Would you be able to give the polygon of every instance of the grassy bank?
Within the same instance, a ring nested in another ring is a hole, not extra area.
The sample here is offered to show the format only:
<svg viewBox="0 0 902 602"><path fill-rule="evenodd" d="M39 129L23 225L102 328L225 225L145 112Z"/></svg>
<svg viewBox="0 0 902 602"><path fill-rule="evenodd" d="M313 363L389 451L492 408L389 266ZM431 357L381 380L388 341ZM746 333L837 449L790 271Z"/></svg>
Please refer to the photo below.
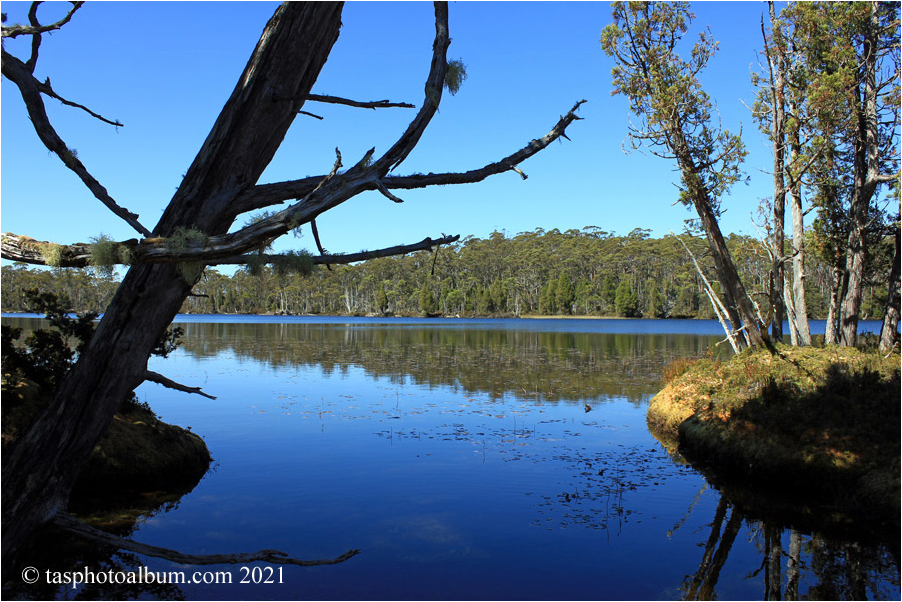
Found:
<svg viewBox="0 0 902 602"><path fill-rule="evenodd" d="M714 471L723 480L784 493L801 494L818 505L898 522L900 505L900 358L897 353L888 357L847 348L799 348L780 346L776 355L764 350L748 350L727 361L704 359L670 366L666 387L651 401L648 412L648 425L660 438L679 443L680 450L690 459Z"/></svg>

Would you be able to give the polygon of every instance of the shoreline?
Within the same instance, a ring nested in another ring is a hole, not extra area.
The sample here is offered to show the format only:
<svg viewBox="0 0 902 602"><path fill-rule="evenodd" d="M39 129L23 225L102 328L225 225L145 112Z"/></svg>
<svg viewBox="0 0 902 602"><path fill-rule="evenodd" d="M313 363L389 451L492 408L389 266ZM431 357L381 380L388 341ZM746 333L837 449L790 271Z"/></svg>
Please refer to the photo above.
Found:
<svg viewBox="0 0 902 602"><path fill-rule="evenodd" d="M756 495L798 496L800 507L818 508L898 525L900 504L899 353L888 356L846 348L798 348L779 346L776 356L764 350L747 350L727 361L705 359L674 366L673 375L662 390L648 403L647 426L666 448L676 451L698 469L729 486L744 489Z"/></svg>

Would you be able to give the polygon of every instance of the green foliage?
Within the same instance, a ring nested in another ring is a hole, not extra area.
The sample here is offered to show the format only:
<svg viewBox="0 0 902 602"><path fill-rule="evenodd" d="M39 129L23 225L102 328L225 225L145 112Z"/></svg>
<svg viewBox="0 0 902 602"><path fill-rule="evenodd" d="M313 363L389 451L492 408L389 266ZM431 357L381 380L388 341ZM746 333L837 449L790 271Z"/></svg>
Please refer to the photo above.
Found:
<svg viewBox="0 0 902 602"><path fill-rule="evenodd" d="M184 329L180 327L175 327L167 330L155 344L151 351L151 355L165 358L182 344L181 338L184 334Z"/></svg>
<svg viewBox="0 0 902 602"><path fill-rule="evenodd" d="M420 312L424 315L435 314L437 310L436 300L431 287L428 282L420 289L418 298L419 308Z"/></svg>
<svg viewBox="0 0 902 602"><path fill-rule="evenodd" d="M618 314L625 317L637 317L639 314L639 302L628 282L624 279L616 289L615 302L615 308Z"/></svg>
<svg viewBox="0 0 902 602"><path fill-rule="evenodd" d="M53 294L31 289L24 293L31 312L44 313L52 328L35 330L25 339L24 346L16 344L21 335L21 329L2 326L2 369L14 380L19 377L30 379L46 390L53 390L74 362L78 354L82 352L93 334L93 321L98 314L89 313L73 318L69 316L69 309Z"/></svg>
<svg viewBox="0 0 902 602"><path fill-rule="evenodd" d="M437 310L450 315L559 315L566 312L570 294L558 295L564 273L574 290L571 311L577 316L619 316L615 303L618 284L625 280L633 284L632 292L638 302L638 311L649 317L714 318L699 277L676 237L655 239L640 234L621 236L611 233L580 231L537 230L508 236L499 233L486 239L471 238L441 251L431 286ZM263 313L276 310L293 313L420 315L419 291L430 278L432 255L420 253L407 256L376 259L348 266L333 266L333 271L315 270L306 276L265 264L268 256L251 257L249 267L229 277L209 267L192 290L207 297L189 297L181 310L190 313ZM67 295L76 311L104 311L118 283L100 278L87 269L39 270L16 264L1 267L3 311L27 311L23 292L31 287ZM725 241L743 277L756 289L766 289L771 263L758 252L755 239L737 235ZM881 316L893 245L873 245L864 305L874 319ZM829 262L811 253L806 266L810 317L823 320L828 306L832 268ZM712 258L704 253L705 240L681 236L700 262L707 276L716 286ZM760 301L762 313L767 313L766 301ZM303 252L297 258L303 266Z"/></svg>
<svg viewBox="0 0 902 602"><path fill-rule="evenodd" d="M451 95L456 95L462 84L467 78L466 66L461 60L457 59L448 62L444 83L444 87L448 90Z"/></svg>
<svg viewBox="0 0 902 602"><path fill-rule="evenodd" d="M570 279L568 275L562 271L558 278L555 293L555 304L558 311L567 314L572 314L572 307L575 301L575 292Z"/></svg>
<svg viewBox="0 0 902 602"><path fill-rule="evenodd" d="M600 47L616 62L611 71L615 94L623 94L629 101L631 110L640 120L629 128L634 148L646 145L663 149L669 158L678 159L682 185L680 199L686 205L703 201L718 216L720 197L743 176L739 167L747 154L739 136L712 126L711 111L714 105L697 78L719 46L708 31L700 33L687 60L682 59L677 51L678 44L689 29L693 18L688 2L613 2L612 7L613 22L603 29Z"/></svg>

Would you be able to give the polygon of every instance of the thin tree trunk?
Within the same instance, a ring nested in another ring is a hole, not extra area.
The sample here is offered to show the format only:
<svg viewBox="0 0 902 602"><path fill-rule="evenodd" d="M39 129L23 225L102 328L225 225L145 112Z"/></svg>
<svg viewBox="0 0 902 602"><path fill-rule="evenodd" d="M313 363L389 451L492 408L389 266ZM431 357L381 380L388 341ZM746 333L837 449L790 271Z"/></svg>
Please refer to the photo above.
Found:
<svg viewBox="0 0 902 602"><path fill-rule="evenodd" d="M895 246L888 286L888 293L880 339L880 351L886 354L895 347L899 341L898 329L900 317L900 229L898 225L895 229Z"/></svg>
<svg viewBox="0 0 902 602"><path fill-rule="evenodd" d="M766 34L764 40L770 73L773 111L771 133L773 152L773 173L774 191L773 214L773 254L771 280L771 302L773 309L772 336L775 341L781 341L783 336L782 327L785 313L784 306L784 228L786 191L784 174L785 162L785 54L781 47L778 28L774 27L776 20L774 4L771 0L768 4L771 25L775 40L774 56L771 56ZM762 34L764 34L764 26L762 17Z"/></svg>
<svg viewBox="0 0 902 602"><path fill-rule="evenodd" d="M44 411L3 457L2 480L2 551L9 559L32 531L66 509L71 485L124 397L143 381L150 349L175 316L191 289L174 264L133 266L126 275L89 344ZM225 234L236 216L228 206L244 188L255 184L280 144L303 101L273 102L274 95L303 98L309 93L340 31L341 3L287 3L279 7L265 29L237 85L202 148L153 233L166 237L180 227L196 229L208 235Z"/></svg>
<svg viewBox="0 0 902 602"><path fill-rule="evenodd" d="M832 274L830 300L826 322L825 337L825 345L833 345L839 343L839 337L838 318L842 294L844 275L844 271L838 258L834 256L834 263Z"/></svg>
<svg viewBox="0 0 902 602"><path fill-rule="evenodd" d="M807 346L811 345L811 336L810 332L806 297L804 231L802 203L800 194L791 194L791 200L793 231L793 239L792 243L793 251L793 285L792 285L795 320L794 326L799 336L798 345Z"/></svg>

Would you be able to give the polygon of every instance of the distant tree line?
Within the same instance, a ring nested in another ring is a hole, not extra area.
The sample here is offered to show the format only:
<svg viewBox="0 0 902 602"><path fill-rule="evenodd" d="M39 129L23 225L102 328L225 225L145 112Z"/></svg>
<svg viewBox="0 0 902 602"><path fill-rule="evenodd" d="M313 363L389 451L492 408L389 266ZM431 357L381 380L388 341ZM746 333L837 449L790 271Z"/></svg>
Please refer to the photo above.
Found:
<svg viewBox="0 0 902 602"><path fill-rule="evenodd" d="M183 313L496 316L546 315L607 316L668 318L714 318L699 275L681 243L686 243L717 290L714 265L704 240L690 236L651 238L648 230L636 229L624 237L588 226L580 230L535 230L510 237L495 231L487 239L468 237L456 244L399 257L381 258L346 266L318 267L311 275L281 274L269 267L237 270L232 277L208 267L181 309ZM24 292L31 287L53 292L67 300L76 311L103 311L119 284L115 278L89 269L30 269L23 264L2 267L2 306L4 311L27 311ZM771 260L759 241L749 236L728 235L727 246L762 315L770 315L769 294ZM872 247L868 263L862 315L867 319L882 318L894 240L888 236ZM811 254L807 267L807 305L811 319L823 319L827 316L832 282L831 258Z"/></svg>

